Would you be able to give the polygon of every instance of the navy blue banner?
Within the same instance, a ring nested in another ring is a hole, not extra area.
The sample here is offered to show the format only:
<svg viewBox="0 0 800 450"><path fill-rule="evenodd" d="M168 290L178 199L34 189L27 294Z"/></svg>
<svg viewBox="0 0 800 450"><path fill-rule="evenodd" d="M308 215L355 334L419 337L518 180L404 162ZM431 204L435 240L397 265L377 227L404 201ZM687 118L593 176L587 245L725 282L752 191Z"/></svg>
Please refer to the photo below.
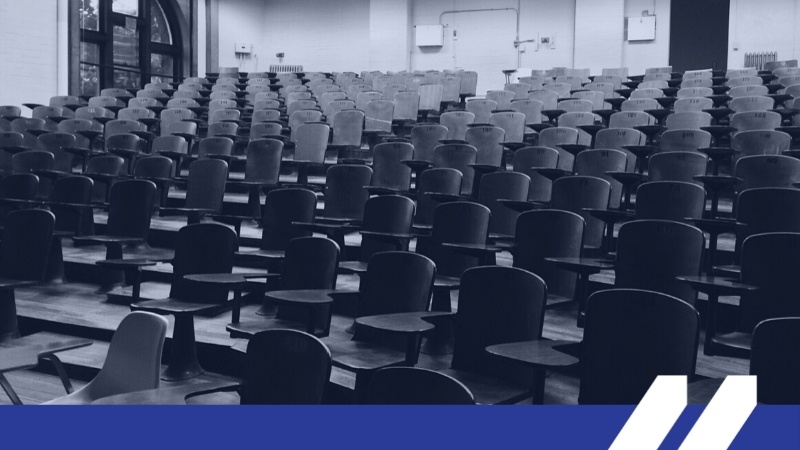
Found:
<svg viewBox="0 0 800 450"><path fill-rule="evenodd" d="M607 449L635 408L631 406L605 406L407 407L325 406L320 407L188 406L86 406L80 407L8 406L0 408L3 448L61 448L102 449L205 448L215 449L238 448L319 448L382 449L467 448L499 449L508 448L564 448ZM731 449L800 449L800 407L757 406L732 445ZM688 406L662 445L664 449L677 449L703 410L703 406Z"/></svg>

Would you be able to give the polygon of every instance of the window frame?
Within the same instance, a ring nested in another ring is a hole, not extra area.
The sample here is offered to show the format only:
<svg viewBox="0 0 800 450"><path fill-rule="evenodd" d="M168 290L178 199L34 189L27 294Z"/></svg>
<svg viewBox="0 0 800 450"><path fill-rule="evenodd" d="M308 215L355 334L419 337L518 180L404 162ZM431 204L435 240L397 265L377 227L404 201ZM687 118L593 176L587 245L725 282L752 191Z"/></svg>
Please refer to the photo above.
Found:
<svg viewBox="0 0 800 450"><path fill-rule="evenodd" d="M130 71L140 75L139 90L154 77L166 77L175 80L183 78L185 57L183 44L184 36L181 28L180 11L175 11L175 6L173 2L157 0L139 0L139 16L135 17L112 11L112 1L100 0L98 6L99 31L81 28L79 9L81 0L70 0L70 55L70 94L81 94L80 69L82 65L94 66L98 67L98 78L99 90L114 86L114 71ZM134 69L115 65L113 59L114 38L113 33L115 25L125 26L126 18L133 18L137 23L139 51L139 66ZM172 44L152 42L151 2L158 2L169 27ZM151 54L159 54L171 57L173 61L172 75L152 73ZM99 64L83 62L80 46L83 42L99 45Z"/></svg>

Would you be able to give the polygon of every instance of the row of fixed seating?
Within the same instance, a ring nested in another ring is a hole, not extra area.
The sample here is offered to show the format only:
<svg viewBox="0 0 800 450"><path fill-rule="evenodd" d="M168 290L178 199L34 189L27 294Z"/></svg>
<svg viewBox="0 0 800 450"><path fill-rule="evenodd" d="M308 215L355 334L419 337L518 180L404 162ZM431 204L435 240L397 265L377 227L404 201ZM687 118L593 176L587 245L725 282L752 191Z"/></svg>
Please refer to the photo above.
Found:
<svg viewBox="0 0 800 450"><path fill-rule="evenodd" d="M497 168L493 169L496 173L490 173L482 176L480 181L475 188L465 191L473 194L483 205L471 202L469 198L460 197L458 193L462 192L460 180L457 190L453 192L438 192L434 190L429 191L421 186L422 181L429 176L433 177L437 173L457 175L461 176L464 172L445 167L440 167L419 172L417 187L417 192L413 193L408 190L393 190L388 189L382 192L376 191L372 192L384 194L367 200L369 194L359 198L364 200L349 203L356 203L356 208L362 208L363 214L360 218L356 216L347 217L346 220L335 220L326 225L324 221L315 225L307 222L317 222L312 216L312 220L304 219L283 221L284 226L296 233L301 229L303 234L323 230L331 236L336 237L360 229L364 230L362 245L366 245L371 240L386 245L388 240L389 250L405 250L409 248L408 242L415 239L417 252L428 255L435 265L437 271L431 282L433 294L433 308L441 310L450 308L449 291L455 289L461 289L461 294L459 298L459 309L455 316L456 355L460 355L457 359L454 354L453 369L449 374L458 377L459 371L468 373L475 372L487 375L484 369L477 369L484 366L490 371L499 369L488 369L491 364L485 351L486 346L506 343L517 340L524 341L541 337L541 325L538 325L538 335L536 334L537 322L520 324L519 333L514 336L505 336L498 341L491 342L469 343L464 345L463 332L459 332L460 327L469 327L463 330L472 330L477 329L472 327L486 327L485 332L469 332L468 335L482 335L491 336L497 327L482 323L478 323L478 319L471 319L470 306L474 302L469 298L481 297L487 300L475 304L480 305L486 302L487 306L475 306L477 310L472 309L472 314L479 313L475 316L482 318L481 322L487 322L486 318L492 314L491 310L482 309L491 304L491 308L495 308L498 300L488 301L500 295L496 292L492 293L485 293L482 289L495 290L497 284L473 281L472 278L479 279L481 270L473 268L474 272L464 270L477 264L489 263L493 260L488 256L498 252L519 245L520 235L524 227L520 227L519 222L525 217L534 217L539 211L512 216L516 220L511 220L515 226L510 230L514 232L495 232L490 236L490 224L492 220L503 215L503 211L508 212L500 201L505 200L520 202L530 206L524 206L524 208L537 207L526 202L531 179L526 175L513 172L504 172L502 165L493 165ZM675 276L697 276L700 272L704 245L702 232L690 226L671 222L648 222L655 217L647 217L647 214L643 208L640 218L638 209L653 205L669 203L662 200L648 200L650 186L658 186L658 183L644 183L640 189L643 197L636 196L636 219L640 219L624 225L619 229L618 242L616 250L616 265L604 260L571 262L567 261L557 261L549 263L561 267L582 267L588 264L593 270L597 268L606 269L616 266L617 274L616 288L630 288L649 289L674 295L689 303L694 303L694 299L691 294L687 296L674 288L679 282L675 280ZM353 265L346 261L338 264L340 250L343 246L322 238L310 238L306 237L295 240L283 240L283 249L277 248L262 248L263 256L255 258L262 260L278 260L285 259L282 270L278 271L283 277L296 278L292 271L302 272L304 277L309 278L309 283L313 283L310 279L315 278L308 274L319 270L320 277L326 280L327 289L332 289L335 285L330 285L330 275L332 263L332 273L335 274L338 266L343 270L356 271L364 274L368 278L372 260L369 256L370 251L362 249L362 253L359 257L359 264ZM581 149L572 148L576 155L575 168L579 175L568 175L572 172L570 167L569 173L562 173L552 177L556 179L552 184L552 191L549 199L551 210L558 218L563 214L572 214L564 217L576 217L582 225L585 221L577 212L589 215L583 208L606 209L608 205L610 196L610 183L600 178L583 175L578 170L584 163L588 170L602 170L597 168L601 163L594 162L589 157L595 154L606 157L616 154L600 148L598 153L592 153L596 150L589 150L585 147ZM192 306L200 296L212 294L209 292L191 294L186 297L177 294L173 300L158 302L148 305L147 301L137 304L136 308L156 311L160 313L168 313L183 317L181 330L187 330L187 319L195 312L218 307L219 300L213 306L206 304L198 306ZM337 172L347 173L346 179L352 181L351 188L358 190L365 191L364 186L371 184L370 179L377 170L375 163L381 162L373 160L373 168L360 164L342 164L331 167L326 182L332 186L326 187L325 204L327 209L329 203L336 205L335 195L330 195L335 192L335 181L337 177L332 175ZM674 261L686 261L692 267L673 267L671 272L661 267L648 267L647 261L649 257L639 256L632 256L634 249L642 250L647 246L628 236L638 236L634 231L641 227L646 237L640 236L636 239L645 239L651 241L657 241L662 232L665 240L664 248L659 250L660 254L666 254L673 251L677 255ZM368 380L376 368L374 366L364 367L364 347L372 348L368 345L357 345L359 352L344 352L339 354L337 359L336 349L331 348L334 355L334 363L349 369L355 370L357 374L362 374L361 379L356 375L356 387L357 395L362 396L365 391ZM519 283L525 287L519 297L525 299L519 307L527 309L532 307L534 311L544 307L545 301L543 295L531 294L536 289L541 290L544 286L543 282L539 288L535 287L535 279L527 275L511 275L517 272L508 272L502 268L495 268L499 271L491 274L491 278L504 277L509 277L508 285L512 285L515 277L519 277ZM442 204L433 210L433 218L430 226L417 226L418 234L410 235L413 213L413 205L406 196L416 197L427 195ZM288 207L276 208L274 204L278 195L283 195L287 191L302 191L306 197L313 200L306 202L313 205L317 202L313 192L301 189L278 189L269 192L264 208L264 221L265 225L264 234L265 238L275 229L270 229L266 225L281 216ZM327 329L324 322L325 312L315 316L315 321L319 319L323 322L314 322L313 327L307 328L304 319L297 321L298 318L305 318L308 313L298 315L296 311L292 311L288 308L280 308L276 325L285 327L288 323L295 322L295 326L324 336ZM219 233L216 239L207 234L202 237L193 237L197 243L213 240L217 242L229 242L232 231L223 231L225 227L205 223L186 227L185 231L180 234L190 236L194 233L198 234L205 233ZM586 297L584 287L579 283L585 283L585 276L589 276L582 269L578 269L579 276L577 280L573 277L572 282L566 285L572 284L574 293L576 288L575 282L578 281L576 300L580 305L587 304L585 309L582 305L581 310L587 310L586 319L587 334L592 329L593 303L601 304L601 300L585 302ZM561 192L570 191L567 186L576 186L579 193L572 193L569 202L579 204L591 197L599 197L589 192L598 191L597 187L604 183L609 186L598 190L606 195L603 200L603 195L599 195L600 201L597 207L591 206L582 206L560 207L564 194ZM147 198L149 195L130 195L123 197L129 199L123 201L117 200L113 192L118 191L134 183L138 186L149 186L144 179L136 182L126 181L117 182L112 189L112 194L110 198L112 207L118 203L130 206L133 202L132 198ZM570 245L574 247L576 243L585 242L585 236L577 237L572 235L565 239L544 239L540 233L533 236L532 240L536 242L558 242L562 245ZM497 398L497 391L485 395L496 396L488 401L486 397L481 396L485 394L480 388L480 383L473 383L472 388L479 402L488 402L518 400L522 397L514 396L503 398ZM222 161L214 161L213 159L208 162L198 160L191 165L200 164L196 167L207 166L216 166L223 167L227 173L227 165ZM250 320L238 322L238 313L233 319L229 330L235 333L242 332L241 327ZM380 217L384 219L385 227L395 227L391 230L381 229L379 225L376 229L368 229L376 221L367 219L371 217ZM438 147L434 146L434 155L436 150L440 153L449 146L461 146L465 148L472 147L477 154L477 146L471 146L467 144L449 143ZM650 161L650 166L640 164L636 171L643 173L647 170L652 176L653 172L653 164L657 163L658 159L654 154L654 161ZM548 290L553 289L552 282L543 274L547 271L541 267L536 269L527 269L545 278ZM176 277L172 285L175 287L175 283L182 283L180 277L189 273L186 271L173 267L173 273ZM380 314L388 312L401 312L395 310L391 310L392 306L385 306L390 310L365 310L359 315ZM683 371L688 371L687 375L692 374L694 369L692 359L683 359ZM537 392L538 387L526 386L524 383L519 391L521 395L529 395L533 392ZM592 399L590 393L585 396L582 391L582 401L588 403L613 401L606 398L598 400ZM509 314L508 320L512 317L528 317L520 310L510 309L503 314ZM324 257L322 252L319 257L310 257L308 253L314 251L327 252L329 256L336 247L335 257ZM386 292L392 292L388 287L392 284L388 281L374 282L376 289L387 289ZM145 212L148 219L152 208L152 199L155 195L151 193L151 204L144 208L127 208ZM224 253L235 253L235 233L233 244L221 246ZM411 146L416 153L416 146L412 143L397 142L393 143L392 147L406 147ZM202 265L204 257L196 256L186 258L193 264ZM402 356L400 364L409 364L408 354L394 352L398 358ZM364 332L360 332L358 325L355 330L359 340L365 339L364 343L372 341L368 337L364 337ZM677 192L676 189L684 189L682 184L672 181L673 185L666 191ZM682 216L683 212L676 212L668 219L673 220L682 220L688 216ZM517 255L527 256L530 252L514 250L514 262L517 266ZM696 337L693 342L689 338L684 348L690 349L687 354L691 355L691 345L697 346ZM517 146L516 152L529 151L531 146L526 144ZM396 168L403 167L409 169L415 165L402 163L400 158L396 163ZM704 207L698 212L694 213L694 220L702 220ZM493 237L499 244L486 246L488 237ZM215 258L215 264L228 259L224 254ZM539 139L548 134L547 127L543 127L540 131ZM531 304L531 299L542 297L541 305ZM309 261L320 261L320 267L309 267ZM770 198L775 198L780 191L774 190L767 193ZM199 246L200 245L178 245L177 250ZM450 319L433 319L433 314L431 319L441 325ZM429 125L422 125L411 129L409 137L413 138L414 129L427 127ZM625 167L615 171L625 172L627 168L627 155L622 153L625 157ZM764 245L757 240L753 241L754 248L760 248ZM746 270L744 261L742 261L742 282L744 279ZM522 192L515 199L509 194L512 190L516 192ZM659 144L659 140L651 139L648 143L654 148L656 146L651 144ZM729 226L728 221L718 221L718 226ZM674 237L684 231L689 234L684 238ZM511 236L513 236L515 243L510 246L502 243L508 243ZM202 271L230 271L225 266L220 269ZM564 212L564 208L569 209L573 208L578 210L572 213ZM397 257L409 258L408 253L399 253ZM472 227L472 231L456 231L465 227ZM742 327L746 331L752 331L751 324ZM373 204L377 205L382 204L392 206L385 206L381 210L379 206L367 207ZM400 278L395 269L392 274L399 282ZM503 369L499 371L501 375L513 372ZM263 326L267 320L260 320L255 324ZM574 258L580 257L581 246L577 245L578 253ZM765 312L761 311L758 315L752 317L763 318ZM564 150L564 142L561 146L553 145L559 149L554 151ZM424 296L426 300L422 309L427 309L427 298L430 294ZM306 289L320 289L320 286L307 286ZM196 172L191 166L189 172L190 179L192 178L192 173ZM252 258L256 255L243 255L243 259ZM641 392L630 394L632 397L641 396ZM382 339L378 339L375 344L385 344ZM409 187L411 183L410 171L405 171L408 173ZM743 190L739 197L744 196L749 190ZM777 203L781 206L787 204L788 200ZM293 289L301 289L305 286L296 285ZM605 248L605 253L612 251L611 247ZM406 211L402 214L390 212L391 211ZM798 231L796 230L766 230L770 231ZM742 161L747 161L745 157L737 162L737 166ZM564 255L550 255L546 257L560 257ZM639 140L636 145L641 146L641 134ZM598 312L595 317L602 317L602 313ZM373 250L373 257L380 253ZM466 127L470 129L480 129L480 127ZM323 261L327 261L327 268L323 266ZM156 188L147 187L154 193ZM462 236L467 241L461 242L462 238L455 237ZM493 193L492 189L498 189L501 191ZM176 256L173 261L177 262L180 258ZM755 286L761 281L752 281ZM684 253L688 251L694 252L691 255ZM597 130L597 136L600 136L601 130ZM784 243L788 249L792 245ZM590 383L587 377L587 390ZM250 329L247 334L254 335ZM488 277L489 271L482 276ZM445 328L447 326L440 326L436 329ZM379 146L375 146L373 150L378 150ZM537 149L534 153L543 153ZM112 221L109 216L109 228ZM678 246L677 241L685 245ZM469 273L475 273L475 275L466 276ZM644 386L644 382L640 382L639 386ZM248 285L257 284L249 281ZM401 288L394 288L398 293ZM706 346L707 351L713 346ZM462 377L471 378L461 373ZM619 402L622 397L615 397ZM555 129L568 127L551 127ZM286 200L280 204L287 205ZM733 224L734 229L740 225ZM691 367L687 369L686 361ZM786 191L795 192L792 188ZM375 301L369 304L378 305ZM378 211L367 214L371 210ZM627 384L633 385L637 383L631 382ZM703 206L705 202L704 196L702 202ZM762 200L761 205L767 205ZM698 231L700 238L696 239ZM397 264L389 265L394 268ZM462 274L467 278L461 279ZM143 158L139 162L148 160ZM294 251L295 245L299 249ZM421 158L417 161L426 161ZM130 219L126 222L135 222ZM581 234L584 232L581 225ZM565 275L562 269L561 276ZM251 285L252 290L257 288ZM466 386L471 386L468 381ZM221 177L213 177L217 180ZM678 202L683 206L684 202ZM117 210L123 210L120 206ZM565 297L571 297L568 293ZM448 317L445 313L442 317ZM487 340L493 339L487 336ZM442 116L449 114L445 112ZM287 203L298 203L295 201ZM118 223L116 219L112 222ZM469 350L458 350L465 348ZM685 308L683 305L678 308ZM589 346L588 342L583 343ZM493 148L498 148L496 144ZM663 150L659 146L658 150ZM651 153L656 152L651 149ZM407 158L404 160L414 160ZM448 168L452 172L447 172ZM190 190L192 189L190 180ZM399 193L405 195L395 195ZM569 228L563 226L559 228ZM608 387L603 390L608 391ZM411 208L407 207L410 203ZM363 376L364 372L368 375ZM621 294L615 294L621 297ZM365 178L364 174L368 174ZM223 180L227 177L223 176ZM297 264L296 268L293 264ZM501 203L501 205L494 204Z"/></svg>

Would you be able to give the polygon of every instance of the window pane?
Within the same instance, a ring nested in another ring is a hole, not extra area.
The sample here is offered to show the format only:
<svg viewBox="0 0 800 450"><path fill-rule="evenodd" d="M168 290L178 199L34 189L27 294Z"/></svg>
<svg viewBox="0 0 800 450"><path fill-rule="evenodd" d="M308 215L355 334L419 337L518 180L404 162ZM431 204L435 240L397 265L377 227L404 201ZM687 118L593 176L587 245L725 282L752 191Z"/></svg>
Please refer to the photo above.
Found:
<svg viewBox="0 0 800 450"><path fill-rule="evenodd" d="M171 56L167 55L153 53L151 56L151 74L173 76L173 59Z"/></svg>
<svg viewBox="0 0 800 450"><path fill-rule="evenodd" d="M171 32L163 10L158 1L151 1L151 41L154 42L168 44L172 44Z"/></svg>
<svg viewBox="0 0 800 450"><path fill-rule="evenodd" d="M164 82L169 83L173 81L172 77L161 76L157 76L153 75L155 76L151 76L151 82L154 83L159 83Z"/></svg>
<svg viewBox="0 0 800 450"><path fill-rule="evenodd" d="M99 45L97 44L85 42L80 43L81 54L80 61L95 64L100 64L99 53Z"/></svg>
<svg viewBox="0 0 800 450"><path fill-rule="evenodd" d="M80 66L80 95L90 95L94 96L99 95L100 88L99 87L99 68L96 66L81 63Z"/></svg>
<svg viewBox="0 0 800 450"><path fill-rule="evenodd" d="M141 74L137 72L132 72L120 70L114 70L114 83L113 87L129 89L139 89L141 86Z"/></svg>
<svg viewBox="0 0 800 450"><path fill-rule="evenodd" d="M113 0L112 7L112 11L115 12L132 16L138 16L139 0Z"/></svg>
<svg viewBox="0 0 800 450"><path fill-rule="evenodd" d="M113 55L114 65L133 67L139 67L139 46L138 31L136 27L136 19L132 18L126 18L126 27L113 26Z"/></svg>
<svg viewBox="0 0 800 450"><path fill-rule="evenodd" d="M79 7L80 21L80 27L84 29L99 31L99 0L82 0Z"/></svg>

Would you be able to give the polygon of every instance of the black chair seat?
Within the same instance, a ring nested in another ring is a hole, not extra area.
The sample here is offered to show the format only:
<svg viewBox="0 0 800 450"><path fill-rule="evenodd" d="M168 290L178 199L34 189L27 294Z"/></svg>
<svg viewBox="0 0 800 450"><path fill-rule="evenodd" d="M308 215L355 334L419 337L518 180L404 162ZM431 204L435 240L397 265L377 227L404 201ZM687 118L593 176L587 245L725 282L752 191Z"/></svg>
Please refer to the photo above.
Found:
<svg viewBox="0 0 800 450"><path fill-rule="evenodd" d="M357 231L359 227L346 223L307 223L295 222L292 224L301 229L322 233L335 232L345 233L345 234Z"/></svg>
<svg viewBox="0 0 800 450"><path fill-rule="evenodd" d="M504 381L494 377L483 376L476 373L452 369L446 369L439 372L453 377L465 385L473 394L477 404L515 404L531 396L531 388Z"/></svg>
<svg viewBox="0 0 800 450"><path fill-rule="evenodd" d="M392 349L384 345L366 342L352 341L345 341L333 345L329 345L333 358L333 365L353 371L368 371L377 370L384 367L402 365L405 363L406 356L404 351Z"/></svg>
<svg viewBox="0 0 800 450"><path fill-rule="evenodd" d="M293 329L302 331L306 331L306 325L305 323L271 317L262 321L249 321L227 324L226 329L233 338L249 338L260 332L273 329Z"/></svg>
<svg viewBox="0 0 800 450"><path fill-rule="evenodd" d="M172 215L195 214L209 214L217 212L215 210L207 208L197 208L175 207L171 207L169 208L159 208L160 215Z"/></svg>
<svg viewBox="0 0 800 450"><path fill-rule="evenodd" d="M197 303L167 298L165 299L150 300L137 303L131 305L131 310L138 310L162 314L195 314L213 311L219 309L221 305L212 303Z"/></svg>
<svg viewBox="0 0 800 450"><path fill-rule="evenodd" d="M714 354L723 354L735 357L745 358L749 358L751 353L752 339L752 334L739 332L735 332L726 334L713 336L712 341L715 347ZM721 352L718 346L723 344L726 348Z"/></svg>
<svg viewBox="0 0 800 450"><path fill-rule="evenodd" d="M52 180L66 176L72 175L70 173L54 170L50 170L43 169L39 170L33 170L30 172L42 178L47 178Z"/></svg>
<svg viewBox="0 0 800 450"><path fill-rule="evenodd" d="M122 245L144 243L144 238L135 237L119 236L96 235L94 236L79 236L73 237L73 240L79 243L110 244L118 244Z"/></svg>
<svg viewBox="0 0 800 450"><path fill-rule="evenodd" d="M516 200L500 199L499 202L505 206L518 212L524 212L533 210L537 208L537 204L529 201L520 201Z"/></svg>
<svg viewBox="0 0 800 450"><path fill-rule="evenodd" d="M454 290L459 288L460 284L460 278L456 277L447 276L441 275L436 275L434 282L434 289L441 289Z"/></svg>
<svg viewBox="0 0 800 450"><path fill-rule="evenodd" d="M0 276L0 290L12 289L31 286L36 285L38 282L34 280L23 280L13 279L5 277Z"/></svg>
<svg viewBox="0 0 800 450"><path fill-rule="evenodd" d="M730 276L738 278L741 274L741 266L737 265L721 265L719 266L713 266L711 270L715 273L721 274L725 276Z"/></svg>
<svg viewBox="0 0 800 450"><path fill-rule="evenodd" d="M364 261L344 261L339 263L338 267L340 271L347 273L364 274L367 270L368 262Z"/></svg>
<svg viewBox="0 0 800 450"><path fill-rule="evenodd" d="M241 252L236 253L237 258L252 258L270 260L279 260L285 258L285 251L281 250L266 250L260 249L255 251Z"/></svg>

